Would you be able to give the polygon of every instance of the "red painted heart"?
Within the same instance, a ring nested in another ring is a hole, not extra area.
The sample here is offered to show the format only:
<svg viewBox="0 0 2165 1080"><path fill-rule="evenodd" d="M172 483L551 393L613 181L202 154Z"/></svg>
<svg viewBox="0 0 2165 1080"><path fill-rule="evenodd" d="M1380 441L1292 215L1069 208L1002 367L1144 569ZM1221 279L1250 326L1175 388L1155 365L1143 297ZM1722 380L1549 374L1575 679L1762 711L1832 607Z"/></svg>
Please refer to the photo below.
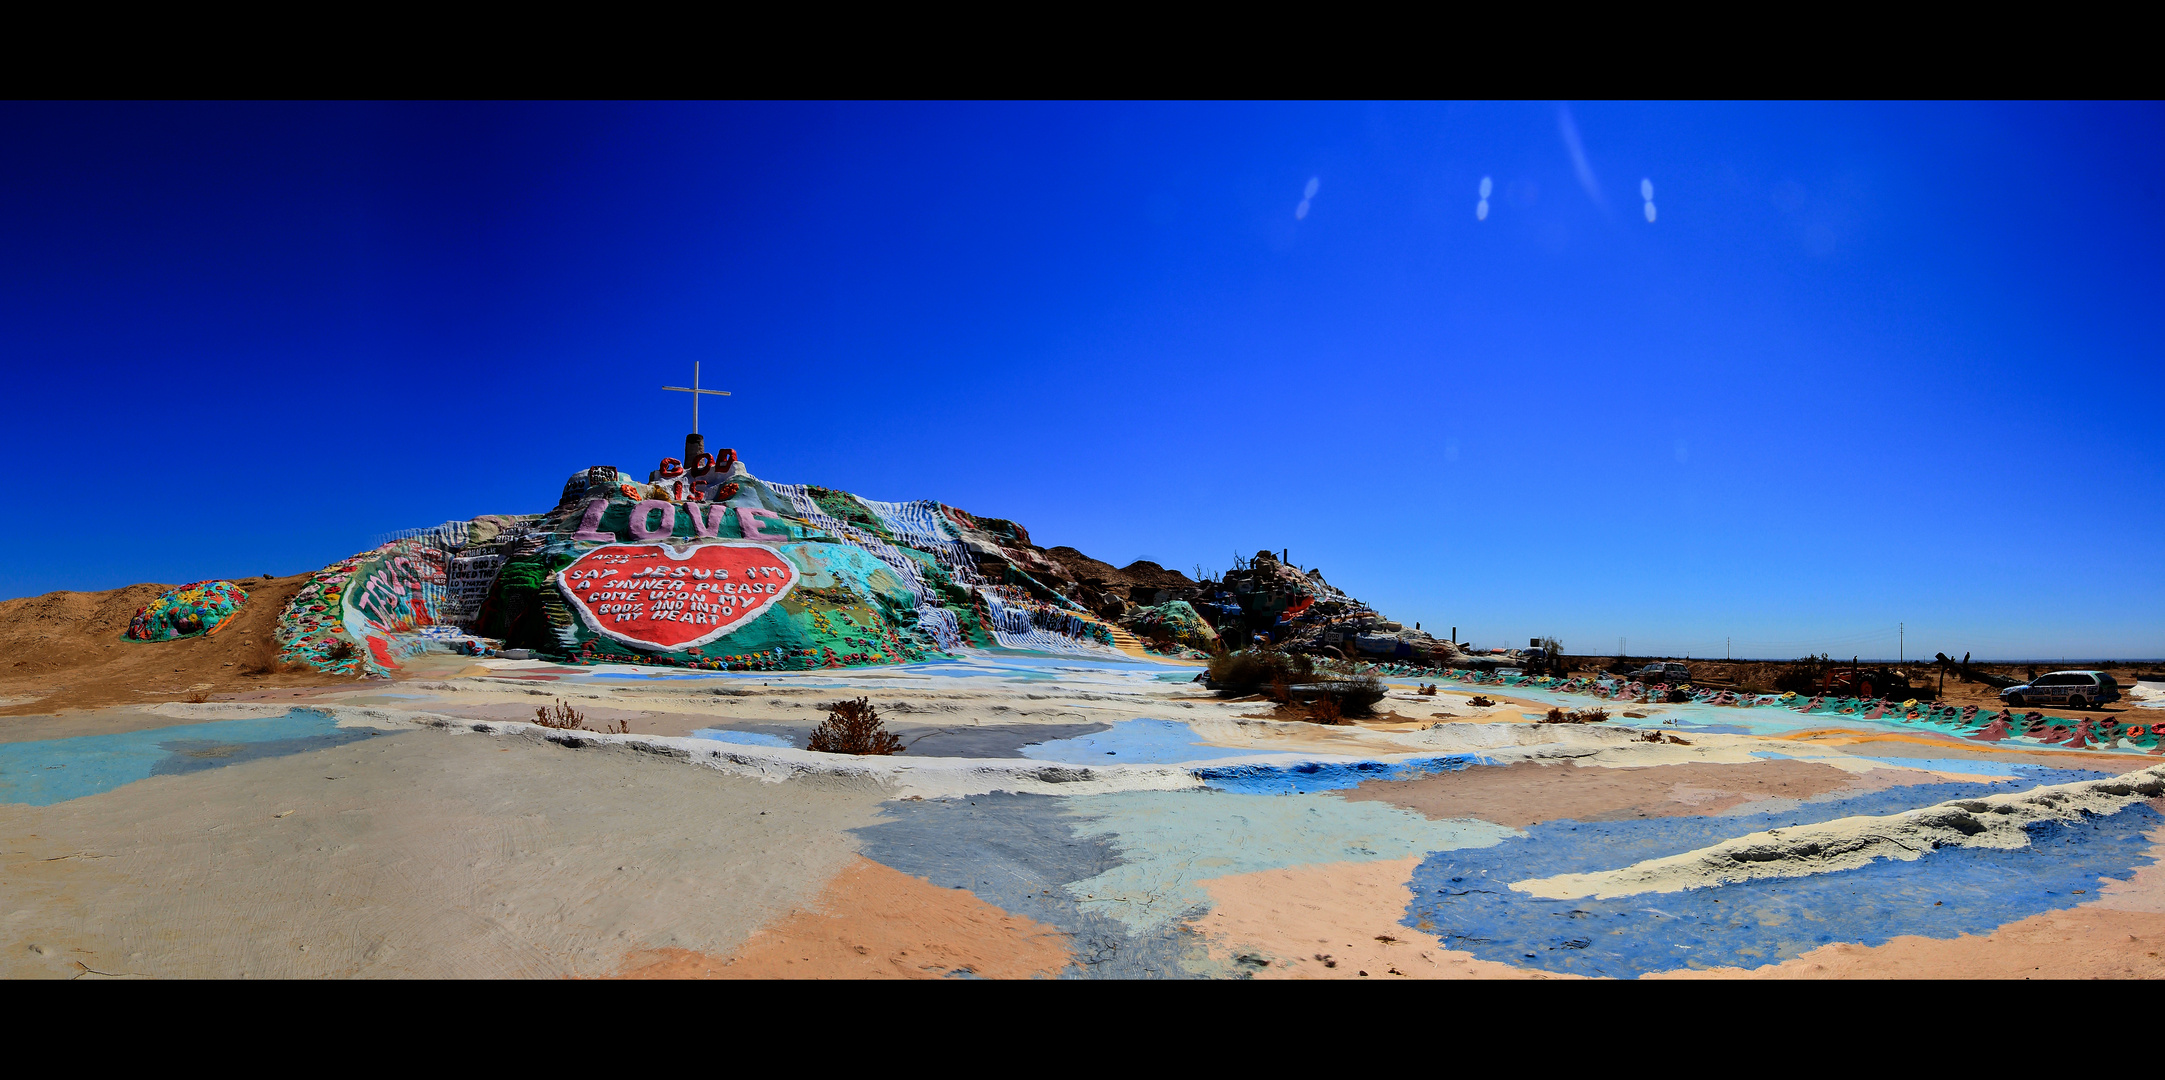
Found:
<svg viewBox="0 0 2165 1080"><path fill-rule="evenodd" d="M613 544L592 549L556 575L557 585L593 631L629 645L653 651L679 651L700 646L731 633L758 618L794 586L800 574L768 545L711 542L678 550L659 544Z"/></svg>

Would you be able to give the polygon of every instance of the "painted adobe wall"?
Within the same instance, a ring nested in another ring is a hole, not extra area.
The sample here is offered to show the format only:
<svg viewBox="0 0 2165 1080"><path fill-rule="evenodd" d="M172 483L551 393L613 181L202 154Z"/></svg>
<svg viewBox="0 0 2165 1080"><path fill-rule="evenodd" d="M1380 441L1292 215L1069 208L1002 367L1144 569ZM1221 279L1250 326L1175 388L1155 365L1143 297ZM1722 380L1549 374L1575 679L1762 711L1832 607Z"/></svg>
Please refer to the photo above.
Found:
<svg viewBox="0 0 2165 1080"><path fill-rule="evenodd" d="M758 670L903 662L966 646L1113 655L1109 627L1012 564L997 536L980 528L976 518L936 502L885 503L819 487L767 483L732 461L728 468L640 483L605 468L574 476L549 521L550 539L505 568L499 609L526 611L525 621L482 624L482 633L589 662L632 662ZM997 553L1002 573L997 581L986 576Z"/></svg>
<svg viewBox="0 0 2165 1080"><path fill-rule="evenodd" d="M611 467L593 467L568 479L557 507L546 515L452 523L399 539L320 572L292 608L290 658L356 674L386 674L416 652L452 644L464 651L500 645L561 659L743 670L775 670L906 662L969 646L1117 657L1108 625L1031 575L1027 534L1010 522L980 519L933 501L885 503L823 488L762 482L730 457L724 467L660 475L641 483Z"/></svg>

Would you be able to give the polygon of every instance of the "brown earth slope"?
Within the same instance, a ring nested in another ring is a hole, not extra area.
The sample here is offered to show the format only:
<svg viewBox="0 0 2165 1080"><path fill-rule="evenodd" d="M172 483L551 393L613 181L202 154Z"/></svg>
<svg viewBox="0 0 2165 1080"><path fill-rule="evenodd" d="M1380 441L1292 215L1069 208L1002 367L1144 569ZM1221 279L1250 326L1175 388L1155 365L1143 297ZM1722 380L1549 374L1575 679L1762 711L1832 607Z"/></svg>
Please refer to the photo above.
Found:
<svg viewBox="0 0 2165 1080"><path fill-rule="evenodd" d="M287 577L234 579L249 594L238 615L215 635L158 643L130 642L121 637L136 612L170 585L141 584L100 592L58 592L0 602L0 716L33 714L173 698L192 693L220 696L268 688L347 684L351 681L307 669L277 671L272 635L278 613L307 580L306 574Z"/></svg>
<svg viewBox="0 0 2165 1080"><path fill-rule="evenodd" d="M1071 547L1062 546L1044 550L1045 556L1065 569L1075 581L1097 581L1121 587L1150 586L1172 589L1196 584L1186 575L1148 560L1137 560L1125 568L1115 568L1110 564L1090 557Z"/></svg>

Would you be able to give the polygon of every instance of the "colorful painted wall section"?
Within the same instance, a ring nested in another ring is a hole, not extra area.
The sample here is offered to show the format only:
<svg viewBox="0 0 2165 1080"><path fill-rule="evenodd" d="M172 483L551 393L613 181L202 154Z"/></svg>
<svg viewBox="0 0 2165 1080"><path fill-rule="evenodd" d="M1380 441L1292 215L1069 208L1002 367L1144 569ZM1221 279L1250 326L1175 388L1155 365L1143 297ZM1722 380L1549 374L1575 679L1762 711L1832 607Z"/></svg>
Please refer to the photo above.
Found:
<svg viewBox="0 0 2165 1080"><path fill-rule="evenodd" d="M247 592L231 581L214 580L194 583L164 592L136 613L123 636L127 640L151 642L214 634L230 622L247 598Z"/></svg>
<svg viewBox="0 0 2165 1080"><path fill-rule="evenodd" d="M966 647L1111 656L1111 630L1093 613L1036 582L980 530L955 525L957 518L987 524L931 500L889 504L826 488L764 482L733 461L702 478L723 483L682 483L665 468L644 484L603 465L570 476L555 508L547 514L480 518L417 531L318 574L288 608L280 631L290 659L353 674L383 674L415 651L446 648L464 652L508 648L575 662L647 664L730 670L784 670L907 662Z"/></svg>
<svg viewBox="0 0 2165 1080"><path fill-rule="evenodd" d="M375 669L398 668L399 661L429 647L427 639L414 633L437 625L447 581L445 552L427 544L399 540L360 558L342 595L344 626L349 636L362 645Z"/></svg>
<svg viewBox="0 0 2165 1080"><path fill-rule="evenodd" d="M748 543L709 543L679 548L661 544L612 544L590 550L556 575L557 585L591 630L619 642L653 651L678 651L704 646L761 618L798 583L800 572L769 547Z"/></svg>

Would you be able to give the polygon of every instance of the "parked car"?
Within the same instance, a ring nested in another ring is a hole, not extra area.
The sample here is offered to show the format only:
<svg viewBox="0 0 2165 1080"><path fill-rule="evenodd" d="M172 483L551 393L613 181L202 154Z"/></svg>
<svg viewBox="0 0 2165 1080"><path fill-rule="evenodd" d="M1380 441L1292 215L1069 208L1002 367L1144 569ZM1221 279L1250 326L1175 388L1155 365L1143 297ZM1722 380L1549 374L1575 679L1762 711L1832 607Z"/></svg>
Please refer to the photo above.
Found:
<svg viewBox="0 0 2165 1080"><path fill-rule="evenodd" d="M1552 673L1560 673L1562 667L1544 650L1528 650L1523 652L1520 658L1514 664L1524 675L1536 677Z"/></svg>
<svg viewBox="0 0 2165 1080"><path fill-rule="evenodd" d="M1627 681L1635 681L1649 685L1662 684L1675 686L1691 682L1692 676L1688 667L1680 663L1657 663L1649 664L1624 676Z"/></svg>
<svg viewBox="0 0 2165 1080"><path fill-rule="evenodd" d="M2005 688L1999 692L1999 697L2009 705L2019 707L2037 704L2074 708L2087 708L2118 700L2121 696L2116 680L2100 671L2059 671L2046 674L2029 682Z"/></svg>

